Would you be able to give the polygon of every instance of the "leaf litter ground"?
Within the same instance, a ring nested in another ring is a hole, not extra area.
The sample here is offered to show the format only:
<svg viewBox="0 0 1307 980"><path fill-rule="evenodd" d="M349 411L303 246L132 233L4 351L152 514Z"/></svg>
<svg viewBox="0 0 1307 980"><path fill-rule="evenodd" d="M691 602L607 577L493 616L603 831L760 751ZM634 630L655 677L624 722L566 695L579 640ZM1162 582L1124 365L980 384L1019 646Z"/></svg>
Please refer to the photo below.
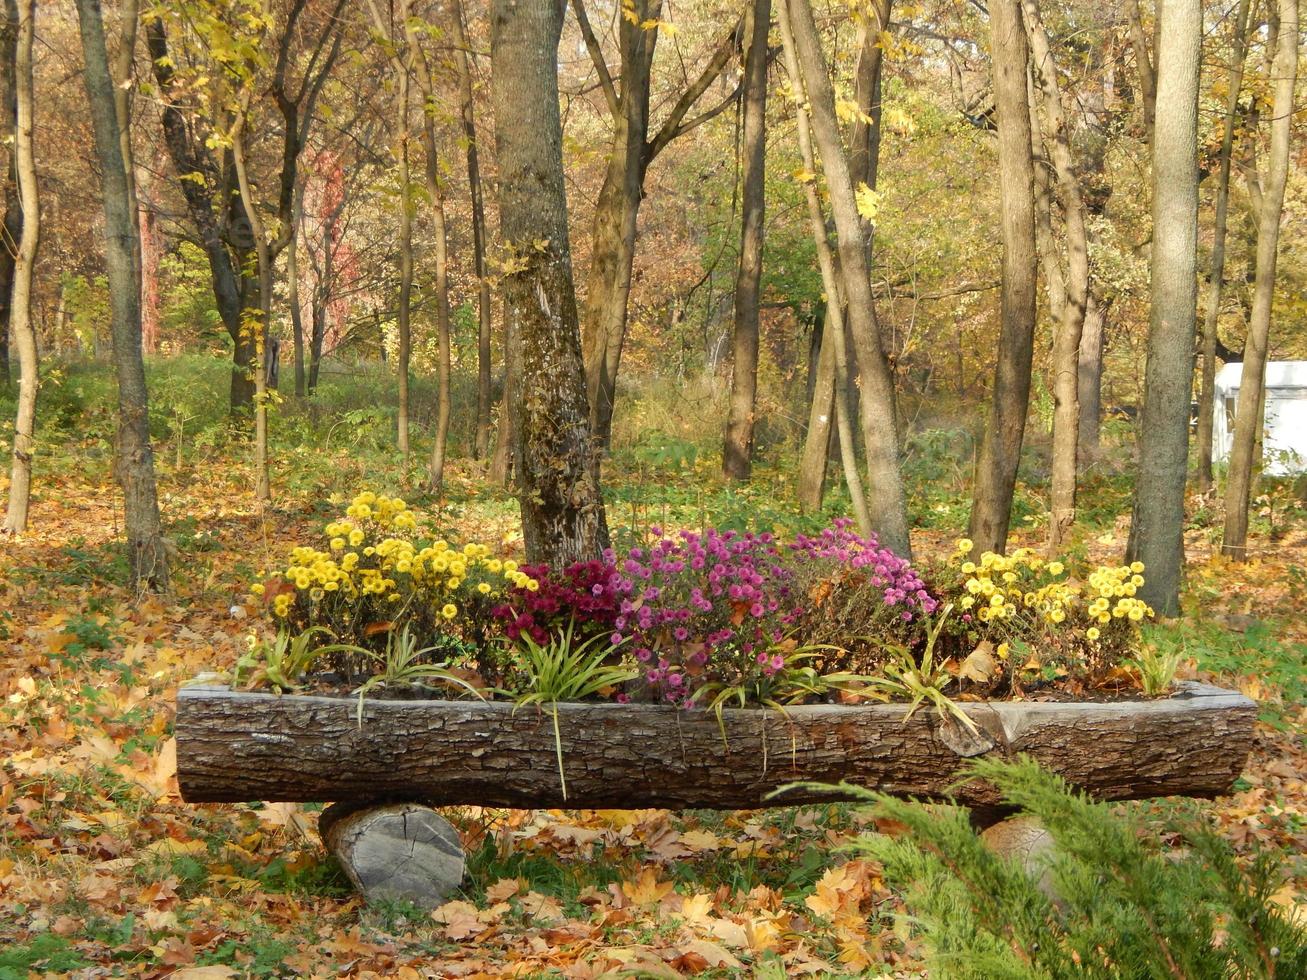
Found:
<svg viewBox="0 0 1307 980"><path fill-rule="evenodd" d="M920 975L920 946L873 863L844 855L839 845L877 827L854 807L834 806L739 812L450 810L469 855L469 875L460 894L431 914L400 905L364 908L320 844L312 805L188 806L177 797L171 704L178 684L198 672L233 663L250 625L237 603L252 574L320 527L334 507L322 488L307 489L261 514L252 506L244 479L212 476L163 500L180 553L173 597L132 603L122 588L123 567L113 542L120 520L114 488L74 477L35 500L33 532L0 542L0 951L0 980L33 976L222 978L254 976L461 977L735 977ZM1201 535L1190 541L1190 614L1180 627L1154 631L1153 641L1185 644L1188 673L1239 688L1263 704L1256 749L1233 795L1209 802L1167 800L1135 804L1161 836L1176 813L1198 808L1243 852L1260 843L1291 855L1293 879L1275 900L1295 905L1307 887L1307 758L1303 738L1307 635L1307 531L1284 534L1262 557L1239 567L1213 556ZM448 519L468 536L517 546L511 505L480 491L477 473L457 471L448 481L463 497ZM1117 555L1124 540L1121 528L1085 542L1092 557ZM929 531L914 539L919 552L948 551L952 541Z"/></svg>

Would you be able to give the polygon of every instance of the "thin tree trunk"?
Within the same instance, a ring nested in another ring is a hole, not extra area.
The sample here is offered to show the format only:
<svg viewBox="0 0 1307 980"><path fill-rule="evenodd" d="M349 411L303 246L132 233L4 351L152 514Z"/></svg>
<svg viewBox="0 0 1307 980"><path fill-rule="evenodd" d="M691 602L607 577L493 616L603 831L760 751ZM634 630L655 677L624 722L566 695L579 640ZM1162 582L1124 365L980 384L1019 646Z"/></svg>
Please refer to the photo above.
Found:
<svg viewBox="0 0 1307 980"><path fill-rule="evenodd" d="M1157 97L1157 81L1155 76L1153 60L1148 41L1143 29L1142 18L1138 0L1125 0L1125 13L1127 18L1131 45L1135 58L1140 81L1140 100L1146 139L1150 147L1154 140ZM1162 3L1158 2L1158 28L1160 29Z"/></svg>
<svg viewBox="0 0 1307 980"><path fill-rule="evenodd" d="M1234 133L1246 53L1250 0L1240 0L1233 29L1231 63L1216 190L1213 242L1210 265L1206 308L1202 332L1202 370L1198 414L1198 434L1197 484L1200 494L1211 490L1213 477L1212 466L1214 414L1214 388L1219 319L1223 285L1228 207Z"/></svg>
<svg viewBox="0 0 1307 980"><path fill-rule="evenodd" d="M1183 538L1184 502L1196 308L1197 178L1197 108L1201 14L1200 0L1166 0L1161 10L1158 55L1157 117L1153 145L1153 225L1151 267L1151 310L1143 412L1139 441L1139 469L1128 556L1146 564L1146 582L1139 595L1164 617L1179 613L1179 591L1184 559Z"/></svg>
<svg viewBox="0 0 1307 980"><path fill-rule="evenodd" d="M109 282L114 360L118 389L118 426L115 473L123 492L126 532L133 587L162 593L168 586L167 556L162 535L152 451L149 437L147 392L142 353L139 249L132 247L138 231L127 167L122 154L121 129L130 126L130 111L115 112L115 85L109 69L99 0L76 0L85 64L84 80L93 123L97 156L100 165L106 233L106 260Z"/></svg>
<svg viewBox="0 0 1307 980"><path fill-rule="evenodd" d="M397 160L400 189L399 241L400 257L400 274L397 319L398 343L397 369L398 375L398 412L397 447L402 456L404 473L406 479L410 455L409 432L409 393L411 346L411 305L413 273L412 223L413 211L409 157L409 65L401 64L398 71L398 91L396 109L396 134L398 138Z"/></svg>
<svg viewBox="0 0 1307 980"><path fill-rule="evenodd" d="M768 56L767 41L770 26L771 0L754 0L749 15L750 39L744 62L745 87L743 95L742 149L744 160L742 183L741 239L735 294L732 382L723 455L723 473L728 479L746 481L751 476L760 336L759 311L764 238L766 106Z"/></svg>
<svg viewBox="0 0 1307 980"><path fill-rule="evenodd" d="M1036 303L1035 181L1027 87L1028 47L1018 0L994 0L989 4L998 142L1001 222L1003 247L998 353L988 424L977 460L974 495L969 533L977 551L1003 552L1006 545L1014 490L1028 410Z"/></svg>
<svg viewBox="0 0 1307 980"><path fill-rule="evenodd" d="M556 565L598 557L609 541L598 474L598 455L590 426L569 247L557 78L557 52L562 26L562 6L556 3L521 4L515 0L493 0L491 11L491 51L502 236L506 247L525 267L504 279L505 310L521 349L521 374L515 387L513 403L515 450L524 542L528 560Z"/></svg>
<svg viewBox="0 0 1307 980"><path fill-rule="evenodd" d="M1060 551L1075 519L1079 416L1078 391L1079 351L1087 304L1089 275L1089 260L1085 205L1071 155L1069 125L1052 52L1035 0L1023 0L1023 17L1028 36L1035 79L1043 95L1044 116L1048 123L1052 157L1062 206L1067 267L1065 303L1055 333L1052 353L1054 406L1049 539L1050 552Z"/></svg>
<svg viewBox="0 0 1307 980"><path fill-rule="evenodd" d="M452 364L449 303L448 244L444 188L439 176L439 162L433 117L435 92L431 71L410 18L407 0L402 0L401 10L406 42L424 97L421 135L424 152L424 173L427 192L430 199L434 236L434 288L436 299L438 350L437 378L438 390L436 431L428 473L428 488L439 499L443 494L443 484L451 410L451 386Z"/></svg>
<svg viewBox="0 0 1307 980"><path fill-rule="evenodd" d="M905 557L911 557L904 490L901 476L892 379L882 348L874 314L870 275L854 190L840 138L833 91L809 0L787 0L792 35L810 106L812 130L825 175L837 233L839 258L849 322L861 378L861 419L870 488L868 507L871 526L884 546Z"/></svg>
<svg viewBox="0 0 1307 980"><path fill-rule="evenodd" d="M137 195L137 210L133 213L138 216L140 271L139 281L141 293L140 299L142 348L145 353L153 354L158 351L160 340L160 307L159 266L163 251L163 247L157 214L152 208L141 206Z"/></svg>
<svg viewBox="0 0 1307 980"><path fill-rule="evenodd" d="M472 214L474 272L478 280L478 359L477 410L473 455L477 460L488 456L492 402L491 382L492 370L491 340L493 324L491 293L485 258L486 227L475 119L475 105L462 0L452 0L451 7L455 65L458 75L460 91L460 115L466 147L466 159ZM442 391L448 386L442 383Z"/></svg>
<svg viewBox="0 0 1307 980"><path fill-rule="evenodd" d="M271 499L268 465L268 408L267 385L268 371L266 360L269 337L273 283L272 257L262 220L257 211L245 163L243 117L237 124L231 143L239 193L255 243L258 275L258 300L256 325L253 331L250 365L254 386L255 443L254 448L255 496L261 503Z"/></svg>
<svg viewBox="0 0 1307 980"><path fill-rule="evenodd" d="M814 177L804 183L805 201L827 302L821 359L830 356L830 378L824 385L819 375L817 392L826 386L831 393L827 398L836 416L841 463L856 520L861 534L872 534L873 525L856 458L856 445L848 394L850 370L842 311L844 302L839 272L827 237L826 222ZM812 142L808 110L803 99L803 81L786 2L782 1L779 13L779 24L787 73L798 100L796 106L796 130L804 169L815 175L816 163ZM820 448L820 460L805 460L805 466L821 466L823 483L828 451L829 438ZM829 434L830 428L828 419L824 427ZM812 404L819 404L815 396ZM817 508L821 500L818 492Z"/></svg>
<svg viewBox="0 0 1307 980"><path fill-rule="evenodd" d="M806 514L820 511L824 496L834 414L836 375L833 340L833 323L843 321L838 312L832 320L831 309L838 302L826 286L828 301L821 325L813 328L821 333L810 403L809 418L799 465L796 496L800 511ZM825 238L824 222L820 234ZM786 22L782 11L779 19Z"/></svg>
<svg viewBox="0 0 1307 980"><path fill-rule="evenodd" d="M1107 305L1091 287L1088 297L1079 353L1078 370L1079 433L1078 442L1079 466L1083 469L1097 457L1100 447L1101 401L1101 386Z"/></svg>
<svg viewBox="0 0 1307 980"><path fill-rule="evenodd" d="M4 208L0 221L0 385L8 390L12 383L9 350L10 343L11 299L17 251L22 229L22 211L18 198L16 154L11 150L3 173L0 177L0 207ZM0 19L0 132L13 132L17 126L16 77L18 30L18 13L16 0L3 0L3 15Z"/></svg>
<svg viewBox="0 0 1307 980"><path fill-rule="evenodd" d="M32 285L40 228L37 184L33 142L33 47L36 0L20 0L17 12L17 38L15 72L16 125L13 151L16 169L19 200L23 218L11 289L10 326L21 373L13 441L11 478L4 530L21 533L27 529L34 444L34 424L39 383L37 338L32 315Z"/></svg>
<svg viewBox="0 0 1307 980"><path fill-rule="evenodd" d="M295 394L297 399L304 399L307 395L305 363L305 342L299 286L299 274L298 255L303 206L303 185L296 190L292 214L292 228L286 251L287 297L292 326L293 358Z"/></svg>
<svg viewBox="0 0 1307 980"><path fill-rule="evenodd" d="M1273 69L1274 93L1268 173L1263 185L1263 198L1259 219L1253 301L1244 353L1226 495L1226 518L1222 548L1224 554L1242 560L1246 555L1249 499L1256 456L1255 448L1262 430L1266 365L1276 271L1279 232L1290 159L1294 88L1297 76L1298 32L1297 0L1278 0L1279 25Z"/></svg>
<svg viewBox="0 0 1307 980"><path fill-rule="evenodd" d="M513 450L514 441L512 404L515 398L516 380L521 370L520 357L515 330L505 313L504 320L504 380L499 409L499 420L495 447L488 476L492 483L502 487L508 487L514 473Z"/></svg>

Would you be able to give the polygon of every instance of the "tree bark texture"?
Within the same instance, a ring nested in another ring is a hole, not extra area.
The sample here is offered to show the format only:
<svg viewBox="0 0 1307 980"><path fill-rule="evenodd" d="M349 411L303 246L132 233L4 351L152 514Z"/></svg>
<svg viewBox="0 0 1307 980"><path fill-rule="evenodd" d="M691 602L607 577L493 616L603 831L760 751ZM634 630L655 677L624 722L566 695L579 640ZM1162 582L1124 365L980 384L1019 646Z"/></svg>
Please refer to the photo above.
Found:
<svg viewBox="0 0 1307 980"><path fill-rule="evenodd" d="M466 163L472 212L473 268L478 280L478 369L476 426L473 450L474 458L485 459L489 452L492 393L491 389L492 361L491 341L493 324L491 290L486 265L486 225L475 119L475 103L462 0L452 0L450 12L454 62L459 81L461 125L466 146Z"/></svg>
<svg viewBox="0 0 1307 980"><path fill-rule="evenodd" d="M598 557L609 542L598 471L598 455L590 424L569 247L556 64L563 12L559 4L494 0L491 12L491 53L502 238L513 268L502 281L506 315L521 353L512 406L515 458L525 549L529 560L557 565Z"/></svg>
<svg viewBox="0 0 1307 980"><path fill-rule="evenodd" d="M978 552L1005 550L1014 490L1028 411L1036 304L1036 271L1035 210L1032 190L1036 181L1032 157L1032 136L1027 91L1028 47L1018 0L995 0L990 5L991 41L997 126L1003 255L997 361L988 422L977 460L969 534Z"/></svg>
<svg viewBox="0 0 1307 980"><path fill-rule="evenodd" d="M16 410L9 492L4 529L11 532L23 532L27 528L34 445L34 427L39 381L37 337L32 315L32 289L40 230L39 202L34 150L33 46L36 0L19 0L17 12L17 35L15 77L16 126L13 152L22 222L10 295L10 331L18 357L21 377Z"/></svg>
<svg viewBox="0 0 1307 980"><path fill-rule="evenodd" d="M1131 556L1146 564L1146 582L1139 595L1162 616L1175 616L1179 611L1179 591L1184 562L1183 533L1188 429L1192 384L1192 364L1196 311L1196 262L1198 194L1197 119L1201 6L1198 0L1167 0L1161 10L1157 81L1157 112L1153 145L1153 226L1151 264L1151 309L1143 409L1139 437L1139 464L1130 548Z"/></svg>
<svg viewBox="0 0 1307 980"><path fill-rule="evenodd" d="M1106 332L1105 327L1108 304L1091 288L1088 297L1079 353L1078 371L1079 435L1077 442L1079 464L1082 469L1097 457L1101 442L1101 424L1102 404L1101 383Z"/></svg>
<svg viewBox="0 0 1307 980"><path fill-rule="evenodd" d="M1140 7L1138 0L1125 0L1125 13L1127 18L1132 51L1135 57L1140 84L1140 104L1147 143L1151 145L1154 141L1156 108L1158 97L1158 83L1148 40L1144 32ZM1162 4L1158 3L1158 16L1159 22ZM1160 50L1157 57L1160 69Z"/></svg>
<svg viewBox="0 0 1307 980"><path fill-rule="evenodd" d="M1199 492L1211 490L1213 477L1212 467L1214 414L1214 389L1220 308L1223 286L1229 193L1234 133L1246 54L1250 0L1240 0L1235 19L1231 44L1232 49L1225 116L1220 150L1216 190L1213 241L1208 277L1207 300L1202 332L1202 369L1198 413L1198 442L1197 481Z"/></svg>
<svg viewBox="0 0 1307 980"><path fill-rule="evenodd" d="M847 317L860 374L862 430L869 484L868 507L871 526L882 544L901 556L911 557L904 489L901 475L892 378L881 344L874 310L866 248L848 164L840 138L834 95L809 0L787 0L789 23L808 101L813 138L821 158L835 224Z"/></svg>
<svg viewBox="0 0 1307 980"><path fill-rule="evenodd" d="M115 474L124 495L124 512L132 587L160 593L168 588L168 562L161 529L153 456L149 432L148 399L142 355L140 253L135 244L138 228L119 129L131 121L115 112L114 82L109 70L100 0L76 0L85 65L84 80L91 112L97 158L100 166L114 362L118 391L118 421Z"/></svg>
<svg viewBox="0 0 1307 980"><path fill-rule="evenodd" d="M1024 752L1099 798L1124 799L1172 795L1209 796L1227 792L1252 748L1256 703L1236 693L1190 684L1168 699L1111 703L996 702L961 704L982 731L978 739L960 744L953 726L926 709L904 721L904 704L793 706L786 713L732 708L724 711L725 743L714 712L651 705L559 704L559 729L568 794L563 801L550 712L498 702L366 701L360 728L355 698L253 694L199 686L180 688L177 701L178 777L183 797L190 802L293 801L421 801L431 805L463 804L520 807L703 808L734 809L832 800L838 795L804 788L771 798L772 791L797 780L847 782L901 795L941 797L961 775L967 756L988 753L1011 759ZM992 786L973 781L958 789L958 802L981 805L1000 802Z"/></svg>
<svg viewBox="0 0 1307 980"><path fill-rule="evenodd" d="M5 168L0 174L0 208L4 208L0 220L0 384L7 389L12 384L9 353L11 307L11 296L17 251L22 229L22 212L18 197L16 155L11 151L7 156ZM0 18L0 132L13 132L17 125L16 78L18 31L18 12L16 0L3 0L3 14Z"/></svg>
<svg viewBox="0 0 1307 980"><path fill-rule="evenodd" d="M1227 484L1222 553L1242 560L1246 555L1248 516L1254 466L1260 457L1258 444L1264 423L1265 375L1277 263L1279 233L1290 158L1294 87L1297 79L1298 39L1298 0L1278 0L1279 21L1275 55L1271 74L1274 92L1269 160L1259 216L1253 300L1246 339Z"/></svg>
<svg viewBox="0 0 1307 980"><path fill-rule="evenodd" d="M753 0L748 19L750 39L744 62L742 145L741 238L735 290L732 377L723 454L723 473L728 479L746 481L750 478L754 437L760 334L759 316L765 222L766 103L768 67L768 38L771 15L771 0Z"/></svg>
<svg viewBox="0 0 1307 980"><path fill-rule="evenodd" d="M1089 255L1085 205L1071 151L1069 122L1049 40L1035 0L1023 0L1023 18L1029 41L1035 84L1042 95L1043 113L1063 217L1066 263L1065 300L1055 329L1052 356L1054 405L1050 502L1049 550L1059 553L1075 520L1079 419L1079 353L1089 288Z"/></svg>

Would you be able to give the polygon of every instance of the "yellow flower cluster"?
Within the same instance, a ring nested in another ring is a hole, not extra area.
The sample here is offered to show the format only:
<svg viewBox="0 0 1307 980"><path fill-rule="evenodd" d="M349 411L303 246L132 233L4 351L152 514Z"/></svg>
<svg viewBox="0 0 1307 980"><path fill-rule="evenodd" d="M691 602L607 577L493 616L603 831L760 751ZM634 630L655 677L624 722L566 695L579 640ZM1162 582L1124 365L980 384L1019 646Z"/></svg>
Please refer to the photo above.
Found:
<svg viewBox="0 0 1307 980"><path fill-rule="evenodd" d="M325 526L328 551L300 545L291 550L283 578L296 589L279 593L273 600L273 613L279 618L289 617L299 595L306 595L315 604L332 594L347 602L373 597L387 603L417 603L447 621L459 614L459 590L466 589L487 597L497 595L505 582L535 592L539 583L520 570L515 560L495 558L486 545L471 542L458 549L441 539L421 548L402 533L416 529L416 521L403 500L381 496L369 491L356 496L346 511L346 516ZM265 586L255 585L252 591L263 595Z"/></svg>
<svg viewBox="0 0 1307 980"><path fill-rule="evenodd" d="M1135 594L1144 583L1144 564L1138 561L1126 566L1099 566L1082 583L1067 577L1063 562L1042 560L1031 548L1020 548L1006 556L986 552L975 562L970 557L974 543L960 538L953 560L963 577L957 605L983 623L1001 627L1001 635L1032 642L1055 626L1060 636L1071 637L1077 630L1097 651L1099 642L1128 643L1125 632L1105 635L1102 628L1116 620L1133 624L1153 615L1153 610ZM1010 645L1005 641L997 647L1000 657L1005 655Z"/></svg>
<svg viewBox="0 0 1307 980"><path fill-rule="evenodd" d="M1113 618L1124 618L1137 622L1153 615L1153 610L1143 601L1134 597L1137 589L1145 583L1142 574L1145 567L1143 563L1137 561L1128 566L1114 567L1100 567L1088 577L1088 584L1094 597L1087 607L1087 614L1101 625L1109 623ZM1095 629L1090 639L1096 639L1099 630Z"/></svg>
<svg viewBox="0 0 1307 980"><path fill-rule="evenodd" d="M974 615L983 622L1010 619L1023 609L1039 614L1052 624L1064 621L1077 596L1076 591L1069 583L1055 580L1066 571L1061 562L1045 562L1029 548L1021 548L1006 556L985 551L978 562L963 560L960 569L967 577L963 584L968 594L959 599L958 606L964 610L975 609ZM959 539L956 557L963 558L971 552L973 545L969 539ZM1038 586L1026 580L1041 573L1051 576L1054 580Z"/></svg>

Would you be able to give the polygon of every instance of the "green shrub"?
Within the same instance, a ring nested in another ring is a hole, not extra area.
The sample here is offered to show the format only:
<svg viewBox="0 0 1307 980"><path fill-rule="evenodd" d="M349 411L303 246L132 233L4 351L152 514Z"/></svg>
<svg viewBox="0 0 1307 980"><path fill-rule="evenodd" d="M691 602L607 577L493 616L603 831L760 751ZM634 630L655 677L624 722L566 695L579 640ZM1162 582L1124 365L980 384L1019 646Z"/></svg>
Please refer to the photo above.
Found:
<svg viewBox="0 0 1307 980"><path fill-rule="evenodd" d="M1000 856L981 843L963 809L931 807L866 791L851 790L875 803L877 816L899 821L909 829L901 837L868 836L855 846L883 863L885 881L903 894L925 943L932 978L1174 978L1184 980L1307 977L1307 932L1270 899L1282 883L1277 854L1260 852L1244 867L1225 843L1204 825L1184 827L1185 848L1166 855L1149 846L1133 820L1070 789L1064 781L1027 760L1016 763L983 760L972 764L970 774L996 784L1005 800L1038 819L1056 842L1040 881L1019 863ZM1051 886L1052 899L1041 886Z"/></svg>

